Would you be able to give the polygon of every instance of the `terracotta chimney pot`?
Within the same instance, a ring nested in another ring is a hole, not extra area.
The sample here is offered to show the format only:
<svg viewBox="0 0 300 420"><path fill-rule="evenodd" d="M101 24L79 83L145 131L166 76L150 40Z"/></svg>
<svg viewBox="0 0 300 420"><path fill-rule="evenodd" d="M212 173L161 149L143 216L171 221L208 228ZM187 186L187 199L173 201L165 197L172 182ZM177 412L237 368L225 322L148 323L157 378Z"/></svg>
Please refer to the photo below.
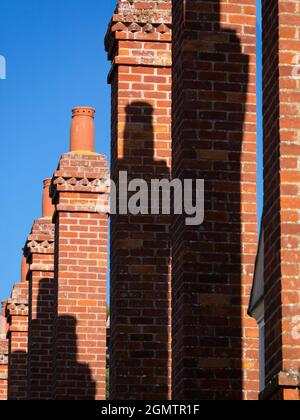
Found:
<svg viewBox="0 0 300 420"><path fill-rule="evenodd" d="M27 261L24 255L22 256L21 273L21 282L24 283L27 281L28 266Z"/></svg>
<svg viewBox="0 0 300 420"><path fill-rule="evenodd" d="M54 207L52 203L52 199L50 197L49 191L52 180L53 179L45 179L43 183L44 185L42 203L42 217L45 218L52 218L54 211Z"/></svg>
<svg viewBox="0 0 300 420"><path fill-rule="evenodd" d="M95 132L94 121L95 109L90 107L75 107L73 111L71 130L70 149L71 152L89 152L93 153L95 145Z"/></svg>

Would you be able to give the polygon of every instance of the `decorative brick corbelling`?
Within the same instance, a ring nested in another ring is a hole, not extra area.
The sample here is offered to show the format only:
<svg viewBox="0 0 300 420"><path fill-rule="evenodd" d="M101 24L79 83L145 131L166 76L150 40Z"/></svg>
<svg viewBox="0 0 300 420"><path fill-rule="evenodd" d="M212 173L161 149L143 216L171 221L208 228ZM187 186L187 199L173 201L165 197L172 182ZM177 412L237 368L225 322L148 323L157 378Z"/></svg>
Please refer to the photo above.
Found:
<svg viewBox="0 0 300 420"><path fill-rule="evenodd" d="M62 191L83 192L104 193L108 193L108 185L107 187L108 179L106 178L97 178L93 179L68 177L66 175L65 177L59 176L59 171L55 175L54 185L56 185L57 191Z"/></svg>
<svg viewBox="0 0 300 420"><path fill-rule="evenodd" d="M28 261L31 261L32 254L54 254L54 225L50 219L42 218L35 221L30 234L27 239L24 249L24 254ZM43 268L36 267L35 268L31 262L30 267L30 271L48 271L50 269L43 270ZM53 271L53 266L51 270L49 271Z"/></svg>
<svg viewBox="0 0 300 420"><path fill-rule="evenodd" d="M172 61L171 45L172 41L172 16L170 6L170 0L162 0L158 2L136 1L128 2L119 1L116 11L109 25L105 40L105 48L108 54L108 58L112 63L112 67L108 79L110 81L117 65L125 65L151 67L172 67ZM165 44L165 48L158 48L152 47L156 43ZM144 45L142 47L138 46L140 42ZM138 49L140 54L136 54ZM131 46L127 43L130 42Z"/></svg>
<svg viewBox="0 0 300 420"><path fill-rule="evenodd" d="M24 251L26 256L30 255L31 254L53 254L54 250L54 240L48 241L50 240L44 239L44 240L37 241L39 240L34 240L28 241L28 242ZM29 268L32 270L32 267Z"/></svg>
<svg viewBox="0 0 300 420"><path fill-rule="evenodd" d="M25 327L14 322L11 325L12 316L20 317L24 316L28 316L28 289L27 284L16 284L13 288L11 296L7 303L6 312L7 310L7 318L10 323L9 331L20 331L18 330L24 331Z"/></svg>
<svg viewBox="0 0 300 420"><path fill-rule="evenodd" d="M139 21L128 20L124 20L118 15L114 15L112 20L109 26L107 35L105 41L105 45L108 52L112 55L116 41L121 40L143 41L154 42L172 42L172 23L161 23L155 22L147 23L143 23Z"/></svg>
<svg viewBox="0 0 300 420"><path fill-rule="evenodd" d="M109 178L108 163L106 157L102 155L94 153L83 154L77 153L69 153L62 156L58 169L54 174L50 191L53 201L56 205L56 211L65 212L82 212L104 214L109 214L109 209L108 197L109 195Z"/></svg>

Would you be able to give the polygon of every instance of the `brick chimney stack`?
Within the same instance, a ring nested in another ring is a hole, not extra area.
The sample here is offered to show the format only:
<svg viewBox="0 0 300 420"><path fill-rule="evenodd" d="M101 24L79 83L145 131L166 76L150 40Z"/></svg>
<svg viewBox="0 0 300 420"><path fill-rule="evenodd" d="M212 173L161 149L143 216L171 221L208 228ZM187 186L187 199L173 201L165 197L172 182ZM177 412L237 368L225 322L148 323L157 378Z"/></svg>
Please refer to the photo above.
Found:
<svg viewBox="0 0 300 420"><path fill-rule="evenodd" d="M70 146L70 152L77 152L81 151L88 152L94 152L94 144L95 132L94 121L95 109L88 107L77 107L72 110L73 114L71 127Z"/></svg>
<svg viewBox="0 0 300 420"><path fill-rule="evenodd" d="M173 370L173 400L223 400L258 399L258 341L256 324L247 316L247 307L253 276L257 242L256 173L256 4L256 0L236 1L177 0L173 2L174 31L173 36L173 132L172 141L173 151L172 174L175 179L205 179L205 217L202 226L187 226L182 215L174 216L171 231L172 248Z"/></svg>
<svg viewBox="0 0 300 420"><path fill-rule="evenodd" d="M49 190L51 183L51 179L47 179L43 181L42 210L42 218L35 220L30 235L28 236L24 251L29 267L28 277L29 283L29 320L28 373L28 400L49 400L52 395L52 343L54 307L53 301L54 265L54 227L52 220L54 209L49 194Z"/></svg>
<svg viewBox="0 0 300 420"><path fill-rule="evenodd" d="M106 289L107 263L108 211L108 192L107 181L109 177L107 161L105 157L94 152L94 109L85 107L74 108L71 132L71 152L62 156L52 182L51 193L56 209L53 220L55 225L55 264L54 299L56 303L54 321L54 362L53 369L54 375L53 400L104 400L106 396Z"/></svg>
<svg viewBox="0 0 300 420"><path fill-rule="evenodd" d="M118 215L111 215L111 302L110 395L112 399L129 400L165 400L171 398L171 295L170 238L169 233L170 219L169 215ZM112 91L112 139L111 176L119 189L118 179L120 171L127 171L128 180L143 179L150 184L152 179L170 179L171 165L171 94L172 72L172 35L171 0L123 1L119 0L106 36L106 49L112 65L109 77Z"/></svg>

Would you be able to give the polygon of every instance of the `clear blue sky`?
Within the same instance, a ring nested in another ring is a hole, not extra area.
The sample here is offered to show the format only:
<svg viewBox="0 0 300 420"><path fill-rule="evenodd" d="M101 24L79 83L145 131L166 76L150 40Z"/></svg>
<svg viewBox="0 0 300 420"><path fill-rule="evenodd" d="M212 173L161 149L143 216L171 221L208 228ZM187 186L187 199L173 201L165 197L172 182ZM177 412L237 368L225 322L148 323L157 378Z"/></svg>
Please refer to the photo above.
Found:
<svg viewBox="0 0 300 420"><path fill-rule="evenodd" d="M42 181L45 177L51 177L61 154L69 150L69 127L71 119L71 107L78 105L90 105L97 108L96 125L97 129L96 142L97 151L109 154L110 108L110 90L106 83L109 67L104 50L103 41L107 26L117 0L0 0L0 54L7 58L7 81L0 80L0 142L1 146L0 165L2 176L0 218L0 253L2 261L0 268L0 300L6 299L10 293L12 284L20 280L21 251L34 219L41 216L41 203Z"/></svg>
<svg viewBox="0 0 300 420"><path fill-rule="evenodd" d="M116 0L0 0L0 55L5 55L7 62L7 81L0 80L0 139L1 145L0 166L2 174L0 220L0 253L2 262L0 266L0 300L8 299L12 285L20 280L21 251L34 219L41 217L41 202L42 180L52 175L61 154L68 151L69 143L69 128L71 117L71 107L78 105L91 105L97 108L96 124L97 132L96 139L97 151L109 155L110 119L110 90L106 83L109 67L103 45L103 40L107 25L115 7Z"/></svg>

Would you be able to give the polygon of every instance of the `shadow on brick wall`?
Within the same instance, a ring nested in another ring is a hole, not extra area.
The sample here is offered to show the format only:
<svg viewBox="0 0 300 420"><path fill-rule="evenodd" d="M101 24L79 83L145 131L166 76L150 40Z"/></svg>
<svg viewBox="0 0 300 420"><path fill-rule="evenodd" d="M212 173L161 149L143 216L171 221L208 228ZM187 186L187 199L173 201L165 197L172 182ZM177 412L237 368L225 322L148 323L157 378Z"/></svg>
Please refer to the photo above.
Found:
<svg viewBox="0 0 300 420"><path fill-rule="evenodd" d="M281 333L282 325L282 298L281 291L282 287L281 234L281 198L280 194L281 176L281 140L280 136L281 130L280 123L281 113L280 109L279 62L279 9L278 0L269 3L263 0L263 62L264 68L263 83L264 89L263 93L264 101L263 107L264 119L264 207L263 223L265 242L264 246L265 252L265 331L265 355L266 385L270 382L277 373L283 370L283 362L282 345L283 337Z"/></svg>
<svg viewBox="0 0 300 420"><path fill-rule="evenodd" d="M95 400L96 392L96 384L92 378L91 371L88 364L78 362L77 327L77 320L71 316L55 316L57 309L55 305L54 288L54 279L45 278L40 281L38 297L36 319L30 320L29 353L21 352L13 352L9 359L9 377L8 400L24 400L28 399L35 400ZM63 364L56 363L55 352L59 352L59 359ZM53 354L53 343L56 339L58 343Z"/></svg>
<svg viewBox="0 0 300 420"><path fill-rule="evenodd" d="M37 302L32 302L31 292L29 297L31 308L36 308L36 313L29 317L29 331L28 374L28 396L30 400L48 400L52 398L52 386L53 372L52 368L53 358L52 350L53 334L54 298L54 282L53 278L42 278L39 283L39 288ZM31 291L31 287L28 289Z"/></svg>
<svg viewBox="0 0 300 420"><path fill-rule="evenodd" d="M111 216L111 332L110 365L111 398L136 400L143 399L167 399L170 395L170 307L169 303L170 293L169 273L170 255L169 233L170 217L165 215L151 215L150 196L149 190L149 199L148 214ZM117 144L113 140L112 149L112 179L117 180L120 171L127 171L129 181L142 178L151 186L151 179L170 179L170 169L164 160L157 158L158 153L154 150L157 139L155 116L159 113L147 102L133 101L126 106L124 114L125 126L123 137L123 156L120 160L116 158L122 154L116 150ZM129 193L130 199L135 193Z"/></svg>
<svg viewBox="0 0 300 420"><path fill-rule="evenodd" d="M248 182L255 186L255 171L242 165L241 159L245 141L255 144L255 132L249 130L249 124L244 125L246 109L255 113L255 105L247 104L249 57L243 53L240 40L235 31L225 28L221 22L219 1L187 0L173 3L174 30L173 131L173 178L205 179L205 220L201 226L186 226L182 216L175 217L172 224L173 272L172 284L173 296L173 399L201 399L206 400L243 399L243 391L249 384L245 385L243 377L243 340L242 317L247 301L242 284L245 279L241 255L246 252L242 244L242 188ZM254 214L244 217L247 222L257 224Z"/></svg>
<svg viewBox="0 0 300 420"><path fill-rule="evenodd" d="M22 351L11 352L9 357L8 378L8 400L12 401L21 400L27 400L27 353Z"/></svg>
<svg viewBox="0 0 300 420"><path fill-rule="evenodd" d="M55 400L95 400L96 392L96 383L92 378L91 371L88 364L78 362L77 342L78 338L76 332L77 326L77 322L75 318L71 316L59 316L57 320L57 339L60 345L55 349L60 355L59 360L63 361L61 365L58 362L55 367Z"/></svg>
<svg viewBox="0 0 300 420"><path fill-rule="evenodd" d="M37 305L37 312L36 319L30 321L30 326L31 334L29 339L30 347L29 368L31 373L29 380L30 399L45 400L51 399L58 400L95 400L96 390L96 385L92 377L88 364L78 362L77 325L76 318L71 316L57 316L55 293L54 280L50 278L42 278L39 284L39 291ZM60 358L55 358L58 353Z"/></svg>

